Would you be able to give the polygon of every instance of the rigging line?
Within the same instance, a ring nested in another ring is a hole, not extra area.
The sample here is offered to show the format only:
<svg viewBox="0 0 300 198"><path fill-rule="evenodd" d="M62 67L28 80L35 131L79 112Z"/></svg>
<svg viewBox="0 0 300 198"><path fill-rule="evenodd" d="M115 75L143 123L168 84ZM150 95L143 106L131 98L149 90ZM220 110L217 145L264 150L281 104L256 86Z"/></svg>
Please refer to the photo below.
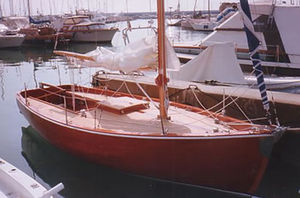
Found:
<svg viewBox="0 0 300 198"><path fill-rule="evenodd" d="M247 120L248 121L252 124L253 124L251 120L250 118L249 120L249 118L246 114L237 103L236 100L235 102L234 100L231 95L230 98L231 100L232 98L232 102L233 100L234 102L234 103L237 107Z"/></svg>
<svg viewBox="0 0 300 198"><path fill-rule="evenodd" d="M75 88L77 87L78 91L82 93L88 93L88 91L84 92L84 88L80 86L77 86ZM87 101L87 97L84 97L84 99L85 105L87 110L89 110L88 104ZM75 91L76 93L76 88Z"/></svg>
<svg viewBox="0 0 300 198"><path fill-rule="evenodd" d="M131 92L126 82L127 81L123 81L125 82L125 86L128 92L132 98L136 99L136 98Z"/></svg>
<svg viewBox="0 0 300 198"><path fill-rule="evenodd" d="M215 125L213 125L209 123L205 122L205 120L208 121L206 120L211 120L215 121L214 117L205 116L204 115L202 119L195 119L195 117L185 114L182 113L182 111L178 110L179 109L175 107L175 108L170 109L170 111L169 115L173 115L174 117L174 115L179 114L186 117L191 119L195 121L193 122L191 122L184 124L187 125L197 122L201 122L211 127L215 127L216 124L219 125L216 123L213 124ZM224 126L223 127L232 129L232 127L228 126L221 122L220 121L220 125ZM201 111L197 112L192 112L192 113L203 115L201 114L205 111ZM188 108L185 108L185 110L188 110ZM176 114L173 114L174 111ZM247 124L249 124L248 122Z"/></svg>
<svg viewBox="0 0 300 198"><path fill-rule="evenodd" d="M119 88L115 91L114 92L112 95L113 98L116 93L117 95L117 91L118 93L120 89L124 86L125 82L126 81L123 81Z"/></svg>
<svg viewBox="0 0 300 198"><path fill-rule="evenodd" d="M221 126L227 129L235 130L235 131L237 130L233 128L224 124L224 122L217 123L213 122L216 120L211 117L207 116L204 116L203 114L203 118L199 119L196 119L195 116L190 115L186 114L183 113L176 108L168 110L171 112L168 114L173 116L176 115L171 113L174 112L175 112L180 115L191 119L195 121L193 122L186 123L183 125L189 125L198 122L200 122L206 125L207 126L212 127ZM201 113L204 111L201 111L197 112L191 112L200 115L202 115Z"/></svg>
<svg viewBox="0 0 300 198"><path fill-rule="evenodd" d="M136 99L136 98L132 93L129 88L126 81L127 80L128 79L130 79L130 75L129 74L127 78L127 79L124 77L125 76L126 76L128 75L125 75L121 74L123 78L126 79L126 80L125 80L124 80L125 84L124 82L126 88L128 92L131 96L132 98Z"/></svg>
<svg viewBox="0 0 300 198"><path fill-rule="evenodd" d="M275 118L276 125L279 126L280 126L279 117L278 119L276 104L274 100L273 92L269 93L271 94L272 101L274 114Z"/></svg>
<svg viewBox="0 0 300 198"><path fill-rule="evenodd" d="M256 118L250 119L253 121L267 120L267 118L265 117L259 117L261 118ZM246 120L241 120L244 121L248 121Z"/></svg>
<svg viewBox="0 0 300 198"><path fill-rule="evenodd" d="M248 90L244 90L244 92L243 92L232 101L227 104L222 108L215 112L217 114L222 112L223 108L225 109L225 108L229 106L235 101L241 97L241 95L242 95ZM222 101L221 101L212 107L206 110L210 110L209 111L218 106L222 104L224 102ZM230 95L224 100L226 100L232 96ZM255 83L253 83L250 87L254 86Z"/></svg>
<svg viewBox="0 0 300 198"><path fill-rule="evenodd" d="M237 86L239 87L235 87L237 88L229 94L228 95L224 100L226 101L226 100L230 98L230 96L241 88L245 88L242 86ZM213 106L209 108L204 108L209 111L210 111L223 103L223 101L220 101L220 102ZM240 93L235 100L239 99L247 90L244 90L244 92ZM252 87L256 84L255 82L253 83L248 87L252 88L254 88ZM217 111L216 112L222 111L223 109L222 107L221 109L220 109ZM225 104L224 109L227 107L229 106L227 104L226 106ZM201 91L198 87L196 88ZM253 72L254 71L250 72L253 73ZM202 93L204 93L203 91ZM232 104L231 102L230 104Z"/></svg>
<svg viewBox="0 0 300 198"><path fill-rule="evenodd" d="M146 92L140 84L136 81L134 82L136 83L138 87L148 99L158 110L159 108L159 106L155 103L154 102L151 98Z"/></svg>
<svg viewBox="0 0 300 198"><path fill-rule="evenodd" d="M203 107L205 112L207 112L210 116L211 117L215 119L215 120L219 120L220 119L216 118L214 114L209 111L205 110L205 107L204 106L200 101L194 92L194 91L195 90L191 89L193 94L194 94L195 97L199 104ZM229 124L224 122L223 122L223 124L229 127L230 128L232 127L227 125ZM223 107L225 106L223 102L223 106L222 111L226 108ZM244 113L241 109L239 109L243 112L241 113ZM249 118L247 116L244 117ZM224 99L222 102L225 101ZM250 123L252 123L251 120Z"/></svg>
<svg viewBox="0 0 300 198"><path fill-rule="evenodd" d="M230 102L224 106L224 108L228 107L230 105L238 99L239 99L241 95L245 93L247 90L245 90L245 91ZM220 112L224 109L222 108L217 111L214 113L222 113ZM222 103L222 101L217 104L218 105L222 104ZM231 95L226 98L226 99L232 97Z"/></svg>
<svg viewBox="0 0 300 198"><path fill-rule="evenodd" d="M194 88L191 88L191 90L193 94L197 101L203 109L204 111L208 113L211 117L216 119L216 117L209 111L207 111L205 107L201 102L196 95L194 91Z"/></svg>
<svg viewBox="0 0 300 198"><path fill-rule="evenodd" d="M113 96L118 93L121 88L125 85L125 87L127 91L130 95L132 98L136 99L132 93L131 92L127 85L126 80L130 78L128 77L129 78L125 78L125 76L129 76L130 75L125 75L121 74L124 79L122 83L119 88L115 91L114 92L112 95Z"/></svg>
<svg viewBox="0 0 300 198"><path fill-rule="evenodd" d="M208 118L206 118L205 116L204 119L196 119L193 117L185 115L186 116L196 121L197 123L197 121L201 122L210 126L216 126L214 125L208 124L208 123L203 121ZM123 81L122 85L122 87L124 83L126 87L129 94L134 98L135 98L130 91L126 83L126 81ZM179 113L177 114L182 114L182 112L177 111L179 110L174 110L176 109L175 107L173 111L173 108L172 111ZM153 102L150 101L154 107L158 108L156 104L155 106L155 102L151 101ZM118 91L120 89L119 87ZM209 118L209 119L213 119L211 118ZM196 111L195 113L197 113ZM142 91L143 93L143 90Z"/></svg>

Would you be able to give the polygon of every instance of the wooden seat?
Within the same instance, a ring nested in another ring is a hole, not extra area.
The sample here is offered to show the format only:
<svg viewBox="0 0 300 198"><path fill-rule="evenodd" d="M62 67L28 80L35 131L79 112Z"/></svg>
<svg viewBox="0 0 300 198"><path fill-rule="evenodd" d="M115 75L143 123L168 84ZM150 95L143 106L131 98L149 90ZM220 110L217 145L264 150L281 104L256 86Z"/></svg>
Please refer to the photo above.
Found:
<svg viewBox="0 0 300 198"><path fill-rule="evenodd" d="M143 101L137 100L127 97L110 97L109 99L97 102L98 106L97 108L99 108L113 113L120 114L125 114L130 113L136 111L143 110L149 108L149 102L145 102Z"/></svg>

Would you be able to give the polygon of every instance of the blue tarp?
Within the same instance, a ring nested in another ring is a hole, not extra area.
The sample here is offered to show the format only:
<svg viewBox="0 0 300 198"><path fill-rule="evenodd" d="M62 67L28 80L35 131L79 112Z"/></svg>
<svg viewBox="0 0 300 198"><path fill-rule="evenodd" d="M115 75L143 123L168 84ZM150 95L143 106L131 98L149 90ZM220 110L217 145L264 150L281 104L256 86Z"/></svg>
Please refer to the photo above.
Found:
<svg viewBox="0 0 300 198"><path fill-rule="evenodd" d="M39 21L35 20L30 16L29 17L29 22L33 24L40 24L47 23L51 23L51 21L47 20L43 20Z"/></svg>

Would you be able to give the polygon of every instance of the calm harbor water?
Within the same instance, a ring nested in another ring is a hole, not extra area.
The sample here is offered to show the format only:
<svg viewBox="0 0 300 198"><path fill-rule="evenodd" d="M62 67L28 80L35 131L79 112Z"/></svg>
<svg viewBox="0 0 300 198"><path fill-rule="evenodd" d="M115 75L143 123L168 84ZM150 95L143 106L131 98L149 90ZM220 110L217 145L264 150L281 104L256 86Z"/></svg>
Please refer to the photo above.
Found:
<svg viewBox="0 0 300 198"><path fill-rule="evenodd" d="M39 82L45 82L55 84L75 83L90 86L91 77L98 69L92 68L73 69L65 59L54 55L51 46L40 46L23 47L19 49L0 49L0 152L0 156L28 174L47 187L53 186L60 182L64 182L65 188L60 194L61 197L105 197L109 198L118 197L203 197L242 197L237 195L231 195L199 187L183 185L136 176L114 170L84 161L59 150L46 142L30 127L28 122L19 112L15 99L16 93L25 87L30 88L37 87ZM270 162L260 186L255 195L261 197L299 197L298 191L300 187L300 141L300 135L289 134L284 136L274 149ZM196 32L175 27L168 27L166 31L171 41L198 41L205 37L207 33ZM94 49L97 44L71 44L60 49L85 53ZM111 44L100 45L117 51L124 45L121 32L117 32ZM151 30L136 30L128 33L130 40L133 41L152 33ZM145 20L132 21L132 27L147 24ZM125 23L118 23L119 28L125 27Z"/></svg>

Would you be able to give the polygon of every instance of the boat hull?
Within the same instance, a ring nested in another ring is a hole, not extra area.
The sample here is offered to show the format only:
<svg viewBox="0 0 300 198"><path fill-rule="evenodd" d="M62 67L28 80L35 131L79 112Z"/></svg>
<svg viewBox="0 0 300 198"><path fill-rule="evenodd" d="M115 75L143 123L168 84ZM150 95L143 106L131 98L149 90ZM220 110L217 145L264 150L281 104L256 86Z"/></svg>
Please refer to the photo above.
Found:
<svg viewBox="0 0 300 198"><path fill-rule="evenodd" d="M25 38L24 35L3 35L5 36L0 35L0 48L4 48L19 47L21 46Z"/></svg>
<svg viewBox="0 0 300 198"><path fill-rule="evenodd" d="M193 29L199 31L213 31L214 29L217 25L217 23L211 22L207 22L193 23L194 22L190 23Z"/></svg>
<svg viewBox="0 0 300 198"><path fill-rule="evenodd" d="M70 153L84 158L99 164L136 174L190 184L206 186L234 191L245 192L254 192L262 177L268 161L268 156L271 152L273 140L273 136L269 135L262 135L234 137L204 137L200 138L194 137L186 138L162 136L151 137L123 135L112 133L105 131L94 131L75 127L49 119L35 112L27 105L21 95L17 95L17 102L21 112L29 122L31 126L37 130L41 135L52 144Z"/></svg>
<svg viewBox="0 0 300 198"><path fill-rule="evenodd" d="M0 158L0 198L21 197L32 198L43 197L47 191L47 189L32 178L23 172L19 169L2 159ZM50 195L47 197L50 197L51 193Z"/></svg>
<svg viewBox="0 0 300 198"><path fill-rule="evenodd" d="M72 41L81 42L110 42L113 38L115 34L118 30L116 29L102 29L104 30L86 31L82 31L74 32L74 37L73 35Z"/></svg>

